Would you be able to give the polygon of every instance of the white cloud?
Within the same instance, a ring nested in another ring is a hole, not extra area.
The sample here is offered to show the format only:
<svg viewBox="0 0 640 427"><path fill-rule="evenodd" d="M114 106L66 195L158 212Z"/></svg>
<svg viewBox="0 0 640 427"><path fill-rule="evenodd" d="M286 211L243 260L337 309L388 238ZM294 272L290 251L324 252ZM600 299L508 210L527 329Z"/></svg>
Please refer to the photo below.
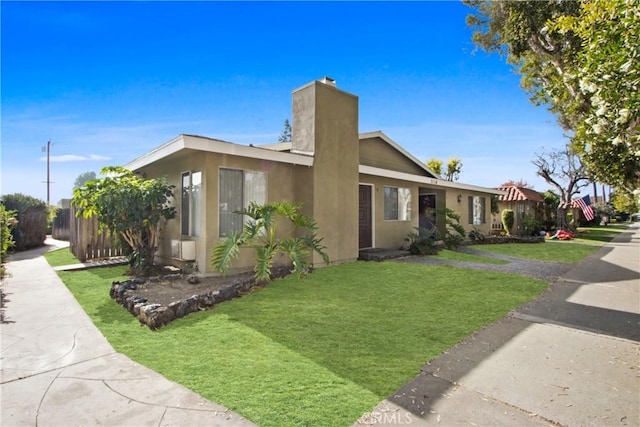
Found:
<svg viewBox="0 0 640 427"><path fill-rule="evenodd" d="M91 154L87 156L79 155L69 154L65 155L50 156L49 161L52 162L71 162L94 161L101 161L110 160L110 157L102 156L94 154ZM45 157L41 157L40 160L45 161L48 159Z"/></svg>

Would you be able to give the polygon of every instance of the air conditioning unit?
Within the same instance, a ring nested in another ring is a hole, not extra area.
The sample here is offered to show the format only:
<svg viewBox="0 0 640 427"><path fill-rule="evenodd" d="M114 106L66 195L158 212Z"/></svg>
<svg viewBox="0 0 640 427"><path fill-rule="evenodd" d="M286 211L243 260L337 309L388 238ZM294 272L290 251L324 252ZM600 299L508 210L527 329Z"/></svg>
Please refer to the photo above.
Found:
<svg viewBox="0 0 640 427"><path fill-rule="evenodd" d="M184 240L186 241L178 240L171 240L171 254L173 258L185 261L194 261L196 253L195 245L195 241L191 240Z"/></svg>

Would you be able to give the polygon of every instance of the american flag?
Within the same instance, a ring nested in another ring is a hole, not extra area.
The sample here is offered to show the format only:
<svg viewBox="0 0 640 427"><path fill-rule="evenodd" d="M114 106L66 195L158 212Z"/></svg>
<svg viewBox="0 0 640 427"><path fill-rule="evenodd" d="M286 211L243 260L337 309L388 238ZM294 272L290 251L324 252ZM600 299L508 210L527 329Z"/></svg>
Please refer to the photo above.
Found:
<svg viewBox="0 0 640 427"><path fill-rule="evenodd" d="M589 195L587 195L583 197L575 200L576 204L580 207L587 221L590 221L594 219L594 212L590 202L590 198Z"/></svg>

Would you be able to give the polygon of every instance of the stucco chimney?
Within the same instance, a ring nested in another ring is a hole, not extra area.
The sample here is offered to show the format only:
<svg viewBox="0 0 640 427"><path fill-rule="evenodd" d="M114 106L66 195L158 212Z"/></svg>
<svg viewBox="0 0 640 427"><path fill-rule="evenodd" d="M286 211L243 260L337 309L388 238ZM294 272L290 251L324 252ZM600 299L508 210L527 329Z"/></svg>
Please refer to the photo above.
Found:
<svg viewBox="0 0 640 427"><path fill-rule="evenodd" d="M330 77L326 76L319 80L322 82L322 83L330 85L334 87L337 87L336 80Z"/></svg>
<svg viewBox="0 0 640 427"><path fill-rule="evenodd" d="M358 97L336 88L334 79L324 77L293 91L292 138L291 152L314 156L313 167L299 176L295 184L297 200L303 201L308 214L312 215L317 222L321 236L325 237L324 243L327 247L327 252L332 262L342 262L358 259L358 199L359 165L358 108ZM313 254L314 264L321 263L316 254Z"/></svg>

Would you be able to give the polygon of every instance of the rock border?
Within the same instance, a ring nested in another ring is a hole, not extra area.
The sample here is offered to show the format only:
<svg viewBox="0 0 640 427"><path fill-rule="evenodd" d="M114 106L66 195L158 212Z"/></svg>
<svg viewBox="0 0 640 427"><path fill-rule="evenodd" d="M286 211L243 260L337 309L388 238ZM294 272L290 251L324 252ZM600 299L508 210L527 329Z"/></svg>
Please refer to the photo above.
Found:
<svg viewBox="0 0 640 427"><path fill-rule="evenodd" d="M256 283L254 276L246 276L235 280L228 286L221 289L202 292L170 303L166 305L149 301L135 292L138 286L150 282L159 281L159 277L141 278L134 278L122 282L113 281L110 291L110 297L120 304L143 324L154 330L166 325L176 319L184 317L189 314L198 311L212 309L216 304L236 298L251 291L254 287L262 287L266 284ZM284 268L275 269L272 279L286 276L290 273ZM170 280L189 280L186 276L178 273L161 277Z"/></svg>

